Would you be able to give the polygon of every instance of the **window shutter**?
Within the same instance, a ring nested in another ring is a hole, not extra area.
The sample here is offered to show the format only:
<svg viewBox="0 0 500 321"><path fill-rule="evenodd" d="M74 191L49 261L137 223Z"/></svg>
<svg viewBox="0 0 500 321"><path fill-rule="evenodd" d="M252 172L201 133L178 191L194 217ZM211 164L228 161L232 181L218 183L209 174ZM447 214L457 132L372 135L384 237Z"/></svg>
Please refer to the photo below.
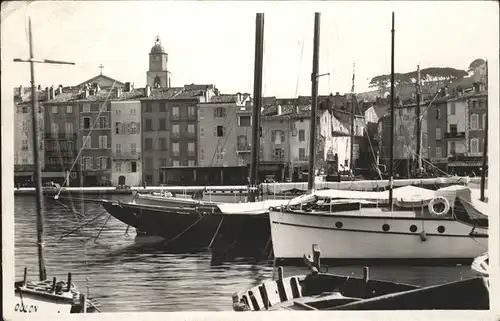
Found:
<svg viewBox="0 0 500 321"><path fill-rule="evenodd" d="M285 134L282 130L281 132L281 142L284 143L285 141Z"/></svg>
<svg viewBox="0 0 500 321"><path fill-rule="evenodd" d="M272 130L271 135L271 141L274 143L276 140L276 131L274 130Z"/></svg>
<svg viewBox="0 0 500 321"><path fill-rule="evenodd" d="M218 117L217 116L217 112L218 108L215 108L214 111L214 118Z"/></svg>
<svg viewBox="0 0 500 321"><path fill-rule="evenodd" d="M217 126L214 126L214 136L217 136Z"/></svg>

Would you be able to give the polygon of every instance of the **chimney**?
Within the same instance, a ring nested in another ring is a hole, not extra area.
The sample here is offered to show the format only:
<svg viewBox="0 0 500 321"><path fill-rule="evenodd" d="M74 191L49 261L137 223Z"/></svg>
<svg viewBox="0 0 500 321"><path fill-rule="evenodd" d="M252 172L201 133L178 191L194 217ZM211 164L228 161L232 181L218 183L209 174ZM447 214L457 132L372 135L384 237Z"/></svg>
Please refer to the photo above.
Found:
<svg viewBox="0 0 500 321"><path fill-rule="evenodd" d="M49 88L49 94L50 100L53 100L55 96L55 91L53 85Z"/></svg>
<svg viewBox="0 0 500 321"><path fill-rule="evenodd" d="M117 97L120 97L122 95L122 91L123 91L122 87L117 87L116 89Z"/></svg>
<svg viewBox="0 0 500 321"><path fill-rule="evenodd" d="M168 80L167 88L171 88L171 78L169 75Z"/></svg>
<svg viewBox="0 0 500 321"><path fill-rule="evenodd" d="M277 115L281 115L282 113L282 106L281 105L277 105Z"/></svg>
<svg viewBox="0 0 500 321"><path fill-rule="evenodd" d="M131 90L131 83L129 82L125 82L125 87L124 92L130 92Z"/></svg>
<svg viewBox="0 0 500 321"><path fill-rule="evenodd" d="M21 98L23 95L23 87L21 84L19 87L19 92L18 94Z"/></svg>
<svg viewBox="0 0 500 321"><path fill-rule="evenodd" d="M99 84L95 83L94 85L95 93L99 92L101 88L100 88Z"/></svg>
<svg viewBox="0 0 500 321"><path fill-rule="evenodd" d="M39 84L37 88L38 88L39 91L43 90L42 89L41 85Z"/></svg>
<svg viewBox="0 0 500 321"><path fill-rule="evenodd" d="M147 97L150 97L151 95L151 87L148 85L146 85L144 94L146 98Z"/></svg>

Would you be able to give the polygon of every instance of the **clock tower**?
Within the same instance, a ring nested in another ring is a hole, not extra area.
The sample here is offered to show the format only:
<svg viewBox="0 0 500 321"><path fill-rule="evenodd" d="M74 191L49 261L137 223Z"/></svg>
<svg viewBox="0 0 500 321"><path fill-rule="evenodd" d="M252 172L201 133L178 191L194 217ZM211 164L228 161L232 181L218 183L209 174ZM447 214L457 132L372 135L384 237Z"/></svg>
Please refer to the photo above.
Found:
<svg viewBox="0 0 500 321"><path fill-rule="evenodd" d="M168 59L168 55L165 51L161 43L159 36L155 37L155 43L150 52L149 57L149 71L147 71L147 84L153 88L164 87L170 87L167 66Z"/></svg>

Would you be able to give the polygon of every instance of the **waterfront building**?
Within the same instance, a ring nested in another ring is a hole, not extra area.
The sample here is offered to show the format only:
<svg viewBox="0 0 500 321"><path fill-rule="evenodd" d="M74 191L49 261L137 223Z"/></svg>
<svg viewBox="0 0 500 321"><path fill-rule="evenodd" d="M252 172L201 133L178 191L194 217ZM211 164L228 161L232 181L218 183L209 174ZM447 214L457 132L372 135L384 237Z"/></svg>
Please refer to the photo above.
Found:
<svg viewBox="0 0 500 321"><path fill-rule="evenodd" d="M27 87L19 86L14 89L13 102L13 106L15 110L14 119L14 180L16 185L29 184L34 181L33 177L34 169L33 149L32 126L32 116L31 112L32 108L31 87ZM39 149L42 167L43 170L45 164L44 155L44 150L43 133L44 129L43 106L39 105L38 119L39 127L39 140L40 144ZM42 102L45 98L46 92L41 90L40 86L38 86L38 100Z"/></svg>
<svg viewBox="0 0 500 321"><path fill-rule="evenodd" d="M162 45L159 37L156 37L154 46L151 48L149 56L149 69L146 76L147 81L146 82L147 85L153 88L165 88L170 87L170 79L169 72L167 67L168 59L168 55Z"/></svg>
<svg viewBox="0 0 500 321"><path fill-rule="evenodd" d="M149 88L145 97L141 99L142 139L143 171L142 177L148 185L171 184L175 182L192 181L194 174L192 169L197 166L198 155L198 103L210 101L211 97L219 93L214 85L197 85L193 84L182 87L158 88ZM189 170L183 170L179 167L190 168Z"/></svg>
<svg viewBox="0 0 500 321"><path fill-rule="evenodd" d="M142 138L141 134L142 130L141 103L140 98L144 97L147 89L135 89L123 92L119 89L120 94L115 99L111 100L111 147L112 151L111 166L111 184L114 186L124 185L133 186L140 186L142 183L142 164L141 159Z"/></svg>

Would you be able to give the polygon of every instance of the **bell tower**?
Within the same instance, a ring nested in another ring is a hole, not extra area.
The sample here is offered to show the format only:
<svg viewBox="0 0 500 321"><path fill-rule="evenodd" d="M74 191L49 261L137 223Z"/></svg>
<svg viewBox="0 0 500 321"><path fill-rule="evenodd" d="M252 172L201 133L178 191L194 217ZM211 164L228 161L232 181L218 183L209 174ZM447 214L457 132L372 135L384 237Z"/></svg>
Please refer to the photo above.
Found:
<svg viewBox="0 0 500 321"><path fill-rule="evenodd" d="M149 71L147 71L147 84L153 88L161 88L170 87L169 80L167 65L168 59L168 55L165 50L161 43L159 36L156 36L154 45L151 49L149 56Z"/></svg>

